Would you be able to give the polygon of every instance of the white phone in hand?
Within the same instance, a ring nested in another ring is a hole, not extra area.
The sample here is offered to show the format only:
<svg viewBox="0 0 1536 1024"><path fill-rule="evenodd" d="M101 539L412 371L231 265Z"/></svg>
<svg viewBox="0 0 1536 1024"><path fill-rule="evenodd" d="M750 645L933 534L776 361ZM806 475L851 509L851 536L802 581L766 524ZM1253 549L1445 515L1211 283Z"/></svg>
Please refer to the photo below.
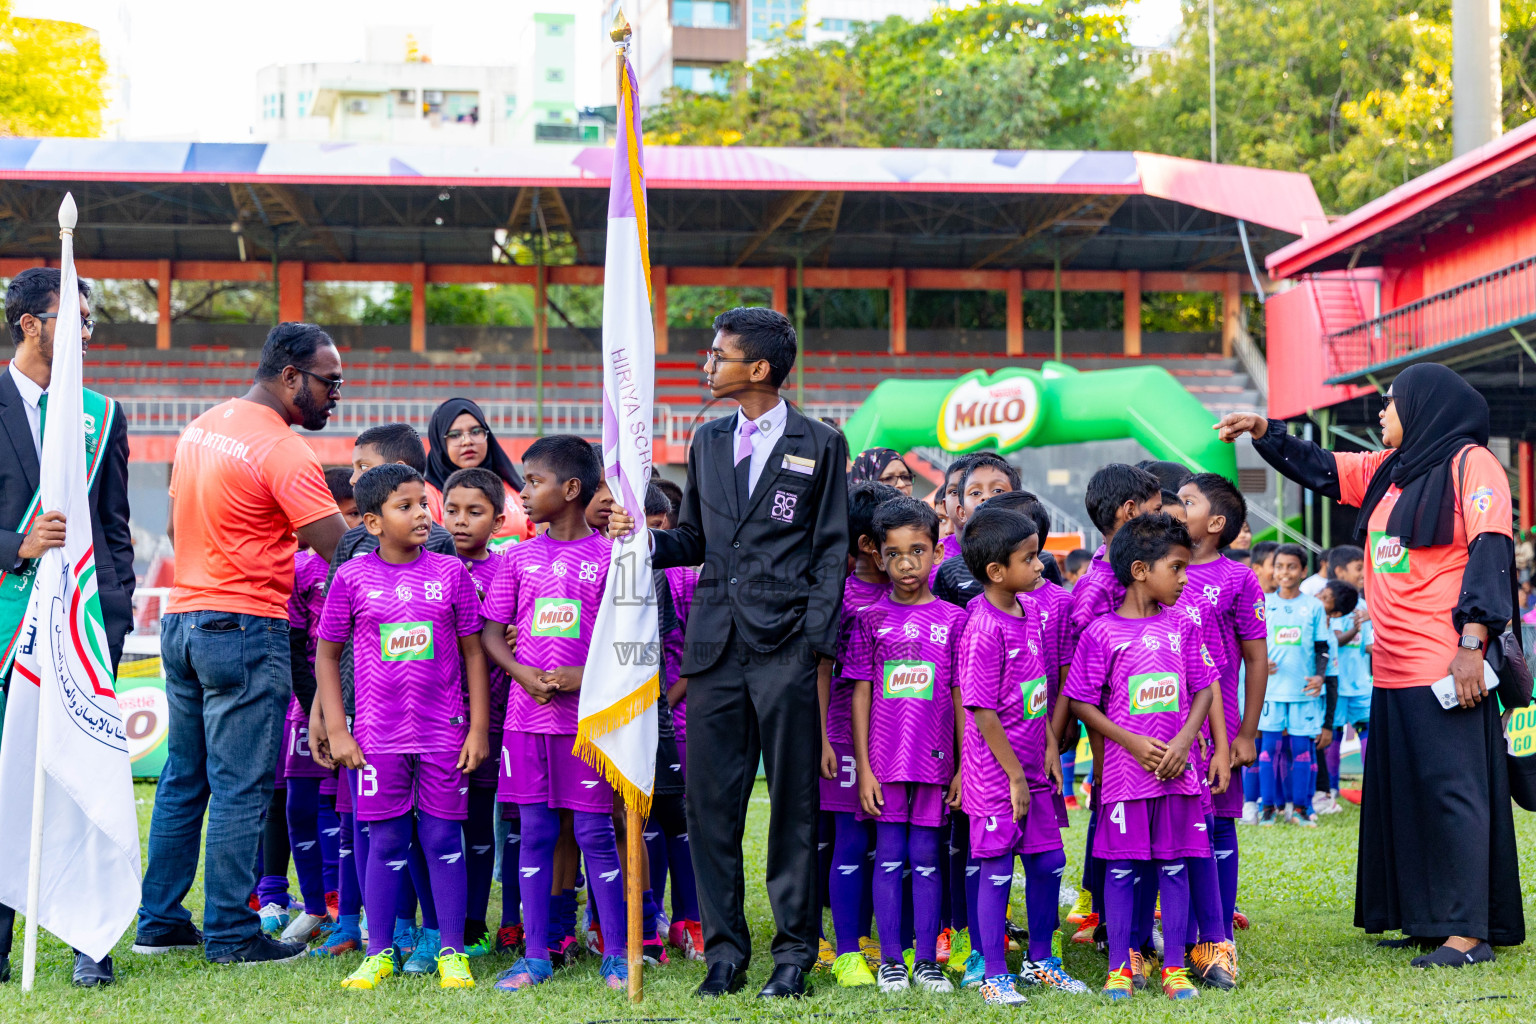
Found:
<svg viewBox="0 0 1536 1024"><path fill-rule="evenodd" d="M1454 676L1448 675L1430 685L1432 691L1444 709L1449 710L1459 707ZM1490 692L1497 689L1499 682L1497 674L1489 663L1485 659L1483 663L1484 671L1484 682L1486 687Z"/></svg>

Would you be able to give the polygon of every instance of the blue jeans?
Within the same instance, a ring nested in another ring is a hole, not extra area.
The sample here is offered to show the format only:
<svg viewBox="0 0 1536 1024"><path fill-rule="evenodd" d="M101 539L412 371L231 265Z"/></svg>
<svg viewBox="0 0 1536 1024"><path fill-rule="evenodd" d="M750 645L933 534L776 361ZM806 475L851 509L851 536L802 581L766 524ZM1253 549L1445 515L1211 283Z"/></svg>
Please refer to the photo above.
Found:
<svg viewBox="0 0 1536 1024"><path fill-rule="evenodd" d="M159 779L151 824L139 922L140 935L153 937L192 919L183 902L195 879L205 809L208 816L204 878L205 953L210 959L230 952L260 934L259 917L246 903L255 883L254 871L263 813L269 803L291 680L288 621L217 611L172 613L163 618L161 642L169 711L168 758Z"/></svg>

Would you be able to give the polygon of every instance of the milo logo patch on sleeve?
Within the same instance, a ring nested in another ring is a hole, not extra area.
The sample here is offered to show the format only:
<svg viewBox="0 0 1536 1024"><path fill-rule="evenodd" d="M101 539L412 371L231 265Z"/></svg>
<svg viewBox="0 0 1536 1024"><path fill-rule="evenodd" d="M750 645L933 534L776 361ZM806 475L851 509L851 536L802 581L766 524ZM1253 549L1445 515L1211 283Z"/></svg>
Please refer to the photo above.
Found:
<svg viewBox="0 0 1536 1024"><path fill-rule="evenodd" d="M936 669L934 664L926 661L901 660L884 662L884 670L882 695L887 698L910 698L928 700L933 698Z"/></svg>
<svg viewBox="0 0 1536 1024"><path fill-rule="evenodd" d="M1026 719L1036 719L1041 717L1046 713L1048 691L1046 677L1043 676L1021 683L1021 690L1024 703Z"/></svg>
<svg viewBox="0 0 1536 1024"><path fill-rule="evenodd" d="M1164 671L1132 675L1129 680L1130 710L1131 714L1145 714L1165 712L1175 712L1179 710L1179 677L1177 673Z"/></svg>
<svg viewBox="0 0 1536 1024"><path fill-rule="evenodd" d="M546 637L580 638L581 603L580 599L556 598L540 598L535 601L532 628L532 635Z"/></svg>
<svg viewBox="0 0 1536 1024"><path fill-rule="evenodd" d="M1389 535L1382 531L1369 531L1370 554L1373 571L1379 573L1403 574L1410 572L1410 557L1409 550L1398 537Z"/></svg>
<svg viewBox="0 0 1536 1024"><path fill-rule="evenodd" d="M381 646L381 656L384 661L400 661L431 660L434 656L433 624L429 622L384 624L380 626Z"/></svg>

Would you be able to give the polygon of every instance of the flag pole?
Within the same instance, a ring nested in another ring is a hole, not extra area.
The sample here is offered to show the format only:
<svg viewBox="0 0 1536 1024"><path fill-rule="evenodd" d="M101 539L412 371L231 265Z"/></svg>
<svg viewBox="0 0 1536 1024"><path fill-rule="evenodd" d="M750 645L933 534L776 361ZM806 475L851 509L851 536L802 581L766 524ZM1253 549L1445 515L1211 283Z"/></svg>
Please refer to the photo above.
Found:
<svg viewBox="0 0 1536 1024"><path fill-rule="evenodd" d="M642 923L641 919L644 885L642 879L643 845L643 822L638 809L625 801L626 873L625 877L627 921L628 999L636 1004L643 1000L644 971ZM627 73L627 53L633 32L621 7L616 12L609 36L615 45L616 91L616 123L620 131L627 130L628 118L632 118L634 112L626 109L625 88Z"/></svg>
<svg viewBox="0 0 1536 1024"><path fill-rule="evenodd" d="M47 776L42 755L44 734L43 724L52 702L40 683L35 752L31 828L28 869L28 893L24 934L23 964L21 988L24 993L32 991L35 979L40 892L44 809ZM78 219L78 211L71 194L67 193L58 213L63 255L72 265L72 235ZM65 297L61 289L61 309ZM34 644L42 639L34 636Z"/></svg>

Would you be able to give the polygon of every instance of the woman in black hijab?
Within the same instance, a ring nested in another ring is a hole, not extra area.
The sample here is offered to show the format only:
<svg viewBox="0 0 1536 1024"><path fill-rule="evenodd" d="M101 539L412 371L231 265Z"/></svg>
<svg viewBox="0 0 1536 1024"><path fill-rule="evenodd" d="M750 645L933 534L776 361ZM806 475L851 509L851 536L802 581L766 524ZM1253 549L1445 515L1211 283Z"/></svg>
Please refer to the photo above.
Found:
<svg viewBox="0 0 1536 1024"><path fill-rule="evenodd" d="M1433 950L1412 960L1415 966L1459 966L1493 960L1492 946L1523 943L1524 920L1504 742L1497 699L1484 688L1484 653L1514 615L1512 505L1506 472L1488 448L1489 412L1484 398L1449 368L1418 363L1395 378L1380 416L1385 451L1336 454L1287 433L1284 425L1253 414L1229 414L1216 428L1226 442L1251 433L1256 451L1282 475L1326 496L1360 508L1355 531L1366 548L1366 595L1375 632L1369 759L1366 763L1359 841L1355 924L1371 933L1400 929L1406 937L1380 945ZM1442 708L1430 685L1447 676L1454 681L1458 706Z"/></svg>
<svg viewBox="0 0 1536 1024"><path fill-rule="evenodd" d="M533 536L533 530L524 513L519 495L523 479L491 430L480 407L469 399L456 397L443 402L433 413L428 430L429 447L426 474L429 511L436 522L443 523L444 488L449 477L458 470L478 467L493 471L506 486L505 521L501 529L493 535L491 547L499 550L507 545Z"/></svg>
<svg viewBox="0 0 1536 1024"><path fill-rule="evenodd" d="M885 448L873 448L862 452L854 459L848 478L849 485L862 482L878 482L892 486L908 497L913 493L913 474L896 450Z"/></svg>

